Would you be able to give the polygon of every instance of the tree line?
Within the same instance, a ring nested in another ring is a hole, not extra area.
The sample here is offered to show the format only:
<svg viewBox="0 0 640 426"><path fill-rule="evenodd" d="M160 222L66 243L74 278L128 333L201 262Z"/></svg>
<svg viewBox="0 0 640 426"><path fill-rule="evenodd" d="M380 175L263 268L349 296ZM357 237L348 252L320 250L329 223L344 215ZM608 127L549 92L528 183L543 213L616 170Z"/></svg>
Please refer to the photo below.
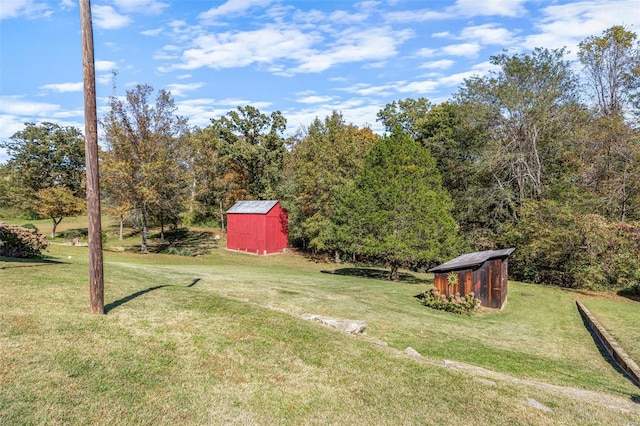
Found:
<svg viewBox="0 0 640 426"><path fill-rule="evenodd" d="M240 106L202 128L189 126L186 119L175 115L177 108L169 92L141 84L126 92L125 98L110 97L109 112L100 120L105 134L100 162L103 197L108 212L123 225L133 225L141 231L141 251L147 251L147 228L197 224L224 226L224 212L239 199L279 199L289 214L289 244L305 251L351 261L390 265L392 280L400 267L422 270L463 252L516 246L510 266L512 276L526 281L573 287L618 289L638 284L640 277L640 49L636 33L616 25L597 36L589 36L578 45L579 67L568 59L566 50L538 48L526 54L500 54L490 58L496 71L466 79L448 101L436 105L424 98L406 98L389 103L377 115L387 132L383 136L346 122L340 111L316 120L293 136L285 138L286 119L278 110L268 115L251 106ZM75 210L71 201L83 197L82 136L77 129L61 127L53 123L29 124L3 144L11 159L0 168L0 202L56 221ZM65 211L49 211L56 205Z"/></svg>

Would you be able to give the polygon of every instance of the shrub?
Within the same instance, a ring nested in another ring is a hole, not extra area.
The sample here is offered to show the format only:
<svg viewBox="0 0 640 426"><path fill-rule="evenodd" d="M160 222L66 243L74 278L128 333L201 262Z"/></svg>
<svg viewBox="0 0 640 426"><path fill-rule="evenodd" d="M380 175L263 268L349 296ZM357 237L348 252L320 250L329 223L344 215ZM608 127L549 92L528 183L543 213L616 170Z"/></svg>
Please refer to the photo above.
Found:
<svg viewBox="0 0 640 426"><path fill-rule="evenodd" d="M48 243L43 235L39 234L32 229L14 225L7 225L0 222L0 255L9 257L24 258L36 258L41 257L42 250L47 249Z"/></svg>
<svg viewBox="0 0 640 426"><path fill-rule="evenodd" d="M88 229L69 229L58 233L59 237L71 240L76 239L82 239L88 237Z"/></svg>
<svg viewBox="0 0 640 426"><path fill-rule="evenodd" d="M521 209L519 222L504 225L502 240L499 245L507 247L513 246L518 248L509 261L509 271L512 278L529 282L556 285L563 287L613 291L625 288L640 282L640 223L612 222L599 215L591 214L575 214L570 207L552 201L545 200L538 202L526 202Z"/></svg>
<svg viewBox="0 0 640 426"><path fill-rule="evenodd" d="M193 252L189 249L179 249L174 247L170 247L167 251L168 254L184 256L193 256Z"/></svg>
<svg viewBox="0 0 640 426"><path fill-rule="evenodd" d="M634 285L623 289L619 291L618 292L619 295L629 297L640 300L640 282Z"/></svg>
<svg viewBox="0 0 640 426"><path fill-rule="evenodd" d="M439 310L460 314L470 315L474 310L480 306L480 300L476 298L473 292L468 294L463 297L459 294L453 295L448 297L440 293L437 288L433 287L428 291L423 292L418 296L422 304L428 307Z"/></svg>
<svg viewBox="0 0 640 426"><path fill-rule="evenodd" d="M23 228L30 229L34 230L37 233L39 233L39 231L37 227L34 224L30 223L26 223L20 226L24 227Z"/></svg>

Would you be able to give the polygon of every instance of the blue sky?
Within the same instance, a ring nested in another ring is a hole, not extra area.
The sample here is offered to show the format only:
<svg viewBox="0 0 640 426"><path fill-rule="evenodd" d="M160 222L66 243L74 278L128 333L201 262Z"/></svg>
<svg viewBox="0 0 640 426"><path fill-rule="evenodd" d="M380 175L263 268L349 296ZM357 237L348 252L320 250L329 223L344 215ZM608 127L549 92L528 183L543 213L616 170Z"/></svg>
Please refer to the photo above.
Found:
<svg viewBox="0 0 640 426"><path fill-rule="evenodd" d="M238 0L216 1L190 0L92 0L99 116L104 114L107 97L114 93L113 70L117 70L115 95L122 95L139 82L170 90L179 108L178 113L188 118L190 124L202 127L239 105L252 105L267 113L279 109L287 119L290 135L317 117L323 118L335 110L341 111L348 122L382 131L375 114L393 99L425 97L435 103L447 100L466 77L491 71L490 56L501 52L526 53L537 47L558 48L566 46L574 59L578 43L589 35L599 35L612 25L623 25L637 33L640 26L640 3L636 0L587 1L505 0L390 0L368 1ZM6 140L28 122L51 121L84 129L79 11L77 0L1 0L0 5L0 140ZM6 153L0 150L0 162L6 160Z"/></svg>

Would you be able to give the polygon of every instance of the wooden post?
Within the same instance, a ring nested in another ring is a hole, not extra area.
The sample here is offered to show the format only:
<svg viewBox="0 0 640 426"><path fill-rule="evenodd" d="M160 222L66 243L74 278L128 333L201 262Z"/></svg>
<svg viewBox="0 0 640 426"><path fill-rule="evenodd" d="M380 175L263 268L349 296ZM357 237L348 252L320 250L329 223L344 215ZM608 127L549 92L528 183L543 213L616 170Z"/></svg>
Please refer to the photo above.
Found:
<svg viewBox="0 0 640 426"><path fill-rule="evenodd" d="M95 71L93 37L90 0L79 0L80 6L82 42L84 89L85 131L86 181L87 208L89 222L88 226L89 248L89 274L91 311L95 314L104 314L104 290L100 201L98 163L97 124L95 81Z"/></svg>

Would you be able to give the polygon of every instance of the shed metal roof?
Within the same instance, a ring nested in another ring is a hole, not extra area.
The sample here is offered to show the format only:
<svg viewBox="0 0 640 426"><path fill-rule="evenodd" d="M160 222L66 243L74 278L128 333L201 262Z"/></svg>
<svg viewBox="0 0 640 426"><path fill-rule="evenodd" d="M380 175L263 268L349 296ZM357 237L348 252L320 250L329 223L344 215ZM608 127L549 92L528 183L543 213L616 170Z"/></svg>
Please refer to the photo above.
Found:
<svg viewBox="0 0 640 426"><path fill-rule="evenodd" d="M508 257L516 248L507 248L509 249L497 250L490 250L465 254L444 263L429 270L429 272L438 272L471 268L478 266L491 259Z"/></svg>
<svg viewBox="0 0 640 426"><path fill-rule="evenodd" d="M265 214L269 212L278 202L277 200L263 200L259 201L239 201L234 204L226 213L251 214Z"/></svg>

